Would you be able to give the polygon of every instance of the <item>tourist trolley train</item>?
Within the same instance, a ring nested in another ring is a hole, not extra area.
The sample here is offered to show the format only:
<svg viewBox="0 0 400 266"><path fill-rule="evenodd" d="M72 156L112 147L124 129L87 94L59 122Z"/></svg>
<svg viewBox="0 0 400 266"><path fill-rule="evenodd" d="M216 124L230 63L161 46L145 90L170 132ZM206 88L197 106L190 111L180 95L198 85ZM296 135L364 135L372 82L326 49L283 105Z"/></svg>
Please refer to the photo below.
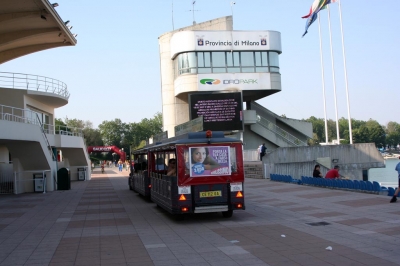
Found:
<svg viewBox="0 0 400 266"><path fill-rule="evenodd" d="M206 132L190 133L184 136L168 139L159 144L150 145L133 152L134 167L129 178L129 188L148 198L170 213L179 215L189 213L222 212L224 217L231 217L234 210L244 210L244 176L242 142L236 139L224 137L223 132Z"/></svg>

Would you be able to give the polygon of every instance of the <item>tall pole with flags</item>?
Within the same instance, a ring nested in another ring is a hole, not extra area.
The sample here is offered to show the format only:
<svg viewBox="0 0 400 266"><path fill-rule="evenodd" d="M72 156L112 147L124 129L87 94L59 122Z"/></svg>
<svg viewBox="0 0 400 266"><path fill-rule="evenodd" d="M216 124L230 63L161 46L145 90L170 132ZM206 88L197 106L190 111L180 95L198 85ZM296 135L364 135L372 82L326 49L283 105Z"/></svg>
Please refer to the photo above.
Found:
<svg viewBox="0 0 400 266"><path fill-rule="evenodd" d="M328 127L327 123L326 104L325 86L324 71L324 63L323 56L322 43L321 32L320 17L318 14L318 23L319 31L320 49L320 56L321 64L322 80L323 98L324 113L325 129L325 142L327 145L328 141Z"/></svg>
<svg viewBox="0 0 400 266"><path fill-rule="evenodd" d="M343 54L344 70L345 83L346 91L347 106L348 118L349 130L349 134L350 144L353 144L352 133L351 117L350 112L350 105L349 98L348 85L347 72L346 57L344 41L343 27L342 18L341 0L337 1L339 5L340 27L341 29L342 49Z"/></svg>
<svg viewBox="0 0 400 266"><path fill-rule="evenodd" d="M331 24L330 15L330 8L328 4L328 22L329 26L330 44L330 48L332 67L332 74L334 91L334 95L335 113L336 122L337 140L337 144L341 144L340 143L339 127L338 118L337 102L336 87L335 71L334 62L334 58L332 40Z"/></svg>

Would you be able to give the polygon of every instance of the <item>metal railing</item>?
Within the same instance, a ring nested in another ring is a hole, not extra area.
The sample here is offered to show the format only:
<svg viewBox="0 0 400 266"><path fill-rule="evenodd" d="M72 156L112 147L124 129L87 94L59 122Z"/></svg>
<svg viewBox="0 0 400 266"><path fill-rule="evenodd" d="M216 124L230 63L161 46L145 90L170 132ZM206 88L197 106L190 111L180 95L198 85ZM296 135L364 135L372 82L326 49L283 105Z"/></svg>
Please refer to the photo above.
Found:
<svg viewBox="0 0 400 266"><path fill-rule="evenodd" d="M40 113L27 109L16 108L10 106L0 105L0 120L4 120L14 122L24 123L37 125L37 126L41 127L45 134L59 135L63 135L83 137L83 130L80 128L76 128L64 126L56 126L49 124L41 124L40 119L37 118L41 116Z"/></svg>
<svg viewBox="0 0 400 266"><path fill-rule="evenodd" d="M55 79L42 76L28 74L16 73L4 72L0 72L0 87L6 88L23 89L29 90L40 91L51 93L61 96L67 99L69 98L70 94L67 89L67 85L60 81Z"/></svg>
<svg viewBox="0 0 400 266"><path fill-rule="evenodd" d="M15 179L13 173L1 172L0 173L0 194L10 194L14 193L15 183Z"/></svg>
<svg viewBox="0 0 400 266"><path fill-rule="evenodd" d="M269 129L271 131L280 136L286 141L296 146L307 146L307 143L304 142L286 131L279 127L275 124L268 120L263 117L260 116L259 119L258 123L265 128Z"/></svg>

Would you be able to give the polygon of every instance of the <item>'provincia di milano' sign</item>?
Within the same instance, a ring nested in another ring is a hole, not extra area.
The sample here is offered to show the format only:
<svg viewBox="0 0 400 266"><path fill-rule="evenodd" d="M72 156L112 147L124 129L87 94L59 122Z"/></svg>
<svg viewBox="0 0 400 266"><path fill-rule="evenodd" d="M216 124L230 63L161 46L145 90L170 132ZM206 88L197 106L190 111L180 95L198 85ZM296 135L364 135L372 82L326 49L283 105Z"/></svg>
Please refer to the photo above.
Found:
<svg viewBox="0 0 400 266"><path fill-rule="evenodd" d="M197 51L240 50L250 50L254 51L261 50L271 50L279 53L282 51L281 46L281 36L279 32L273 31L182 31L174 34L171 39L171 58L173 58L180 53L190 51Z"/></svg>

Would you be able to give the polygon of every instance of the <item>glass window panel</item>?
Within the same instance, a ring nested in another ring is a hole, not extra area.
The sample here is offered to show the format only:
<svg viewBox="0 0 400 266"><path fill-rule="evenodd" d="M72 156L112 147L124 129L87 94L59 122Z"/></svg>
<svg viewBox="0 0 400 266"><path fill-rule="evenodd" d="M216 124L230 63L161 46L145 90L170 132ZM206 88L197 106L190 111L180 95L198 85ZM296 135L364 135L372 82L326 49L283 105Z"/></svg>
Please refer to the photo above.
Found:
<svg viewBox="0 0 400 266"><path fill-rule="evenodd" d="M212 52L212 61L213 67L225 67L225 52Z"/></svg>
<svg viewBox="0 0 400 266"><path fill-rule="evenodd" d="M262 66L261 53L262 52L255 52L255 56L256 66Z"/></svg>
<svg viewBox="0 0 400 266"><path fill-rule="evenodd" d="M255 52L256 67L257 66L268 66L267 56L267 52Z"/></svg>
<svg viewBox="0 0 400 266"><path fill-rule="evenodd" d="M198 73L201 74L205 74L212 73L211 70L211 68L198 68Z"/></svg>
<svg viewBox="0 0 400 266"><path fill-rule="evenodd" d="M270 72L275 72L279 73L279 68L277 67L270 67Z"/></svg>
<svg viewBox="0 0 400 266"><path fill-rule="evenodd" d="M280 67L279 66L279 62L278 53L274 52L269 52L269 58L270 66Z"/></svg>
<svg viewBox="0 0 400 266"><path fill-rule="evenodd" d="M227 72L230 73L240 73L241 72L239 67L235 68L227 68Z"/></svg>
<svg viewBox="0 0 400 266"><path fill-rule="evenodd" d="M193 68L193 67L197 67L196 60L196 56L195 52L189 52L191 53L187 53L187 55L188 67Z"/></svg>
<svg viewBox="0 0 400 266"><path fill-rule="evenodd" d="M242 73L253 73L254 71L254 67L244 67L246 68L242 67Z"/></svg>
<svg viewBox="0 0 400 266"><path fill-rule="evenodd" d="M213 68L213 73L226 73L226 68Z"/></svg>
<svg viewBox="0 0 400 266"><path fill-rule="evenodd" d="M211 59L210 52L204 52L204 67L211 67Z"/></svg>
<svg viewBox="0 0 400 266"><path fill-rule="evenodd" d="M250 66L254 66L254 61L253 52L241 52L241 66L243 67Z"/></svg>
<svg viewBox="0 0 400 266"><path fill-rule="evenodd" d="M227 59L227 66L234 66L238 67L240 66L239 57L239 52L228 52L226 53Z"/></svg>
<svg viewBox="0 0 400 266"><path fill-rule="evenodd" d="M261 72L268 72L268 67L256 67L256 72L260 73Z"/></svg>
<svg viewBox="0 0 400 266"><path fill-rule="evenodd" d="M261 52L261 59L262 63L261 66L268 66L267 52Z"/></svg>
<svg viewBox="0 0 400 266"><path fill-rule="evenodd" d="M204 67L204 54L203 52L199 52L197 53L198 63L198 67Z"/></svg>

